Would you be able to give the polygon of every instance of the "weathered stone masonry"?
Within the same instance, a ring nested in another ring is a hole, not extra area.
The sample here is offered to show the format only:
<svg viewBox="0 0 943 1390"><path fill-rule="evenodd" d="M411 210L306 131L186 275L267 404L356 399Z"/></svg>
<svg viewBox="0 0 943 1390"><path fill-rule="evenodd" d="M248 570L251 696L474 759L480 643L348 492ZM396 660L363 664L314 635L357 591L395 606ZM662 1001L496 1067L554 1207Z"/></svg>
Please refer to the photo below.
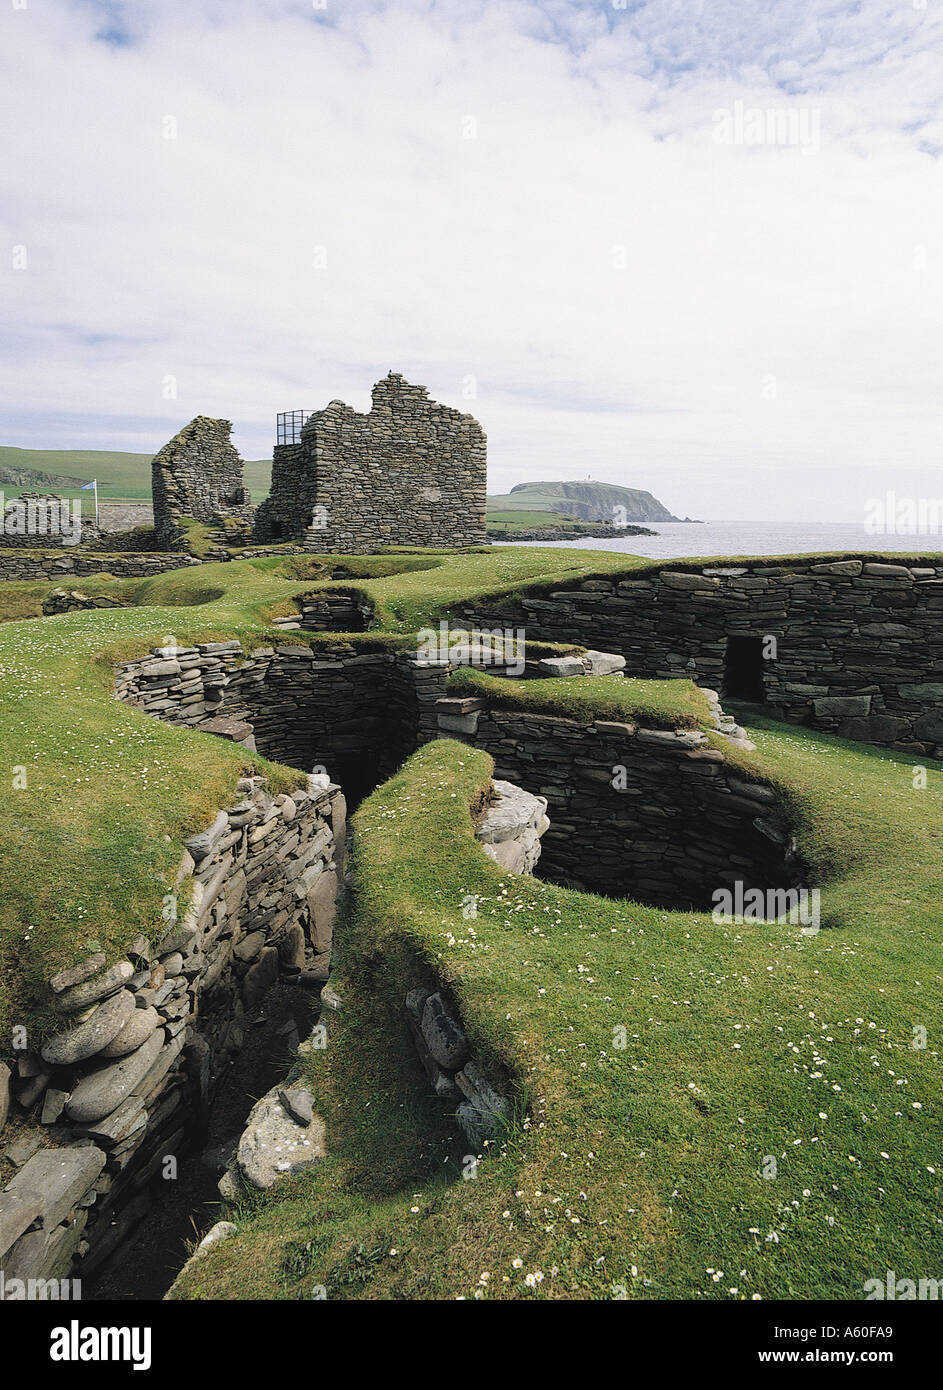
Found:
<svg viewBox="0 0 943 1390"><path fill-rule="evenodd" d="M52 553L34 554L0 551L0 581L54 580L67 577L107 573L119 578L146 577L189 566L200 565L200 561L186 554L174 553L78 554L61 549Z"/></svg>
<svg viewBox="0 0 943 1390"><path fill-rule="evenodd" d="M306 964L326 974L337 880L337 847L344 842L345 801L339 787L317 778L290 796L270 796L261 777L239 782L239 802L221 811L210 828L189 840L172 888L181 909L156 947L138 937L124 958L107 969L101 954L50 981L65 1030L19 1060L16 1096L34 1124L15 1144L18 1171L0 1195L0 1261L7 1298L18 1296L10 1281L90 1276L148 1209L166 1156L180 1157L204 1130L210 1100L227 1062L243 1043L245 1012L257 1004L281 971L295 977Z"/></svg>
<svg viewBox="0 0 943 1390"><path fill-rule="evenodd" d="M917 755L943 756L943 566L929 559L904 565L854 558L831 560L813 558L778 562L760 559L736 565L678 569L665 565L616 578L595 578L513 603L495 603L486 613L463 607L454 616L464 626L523 626L529 639L579 643L621 653L626 659L626 675L650 678L684 677L737 697L733 639L754 639L752 657L770 715ZM769 635L776 639L775 659L761 659L758 645Z"/></svg>
<svg viewBox="0 0 943 1390"><path fill-rule="evenodd" d="M371 412L361 416L339 400L307 418L299 443L275 447L271 494L257 514L258 539L302 539L307 550L319 552L368 553L384 545L413 545L451 547L488 544L485 526L486 440L475 418L430 400L426 387L411 385L393 372L373 388Z"/></svg>
<svg viewBox="0 0 943 1390"><path fill-rule="evenodd" d="M737 773L700 730L649 730L630 723L597 720L588 726L560 717L499 708L484 699L443 697L437 704L440 736L466 741L494 757L496 778L505 778L546 799L550 825L543 837L541 863L546 876L586 890L673 907L710 908L712 891L742 883L745 888L797 888L804 883L804 872L773 790Z"/></svg>
<svg viewBox="0 0 943 1390"><path fill-rule="evenodd" d="M443 694L450 667L416 660L415 654L389 651L362 652L340 639L325 650L291 644L265 645L245 653L237 641L204 644L121 666L115 693L139 708L168 721L232 738L279 762L308 769L324 764L331 776L353 786L359 779L365 791L387 777L419 744L436 736L435 701Z"/></svg>
<svg viewBox="0 0 943 1390"><path fill-rule="evenodd" d="M155 542L160 549L174 548L180 543L182 534L178 524L181 517L190 517L201 523L233 521L248 535L253 513L250 494L244 485L242 460L230 441L231 421L198 416L165 445L152 461L152 485Z"/></svg>

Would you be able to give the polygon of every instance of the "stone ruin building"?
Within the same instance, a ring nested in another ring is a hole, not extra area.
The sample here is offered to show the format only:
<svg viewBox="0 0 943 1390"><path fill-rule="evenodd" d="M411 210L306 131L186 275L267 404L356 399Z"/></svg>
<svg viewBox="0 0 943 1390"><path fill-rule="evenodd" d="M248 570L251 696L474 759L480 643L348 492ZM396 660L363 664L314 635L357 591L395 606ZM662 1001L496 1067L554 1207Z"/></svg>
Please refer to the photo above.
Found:
<svg viewBox="0 0 943 1390"><path fill-rule="evenodd" d="M156 547L167 550L181 543L181 516L221 527L232 543L292 541L313 552L369 553L386 545L407 545L452 548L488 544L485 523L486 491L486 437L474 417L430 400L426 387L409 384L400 374L391 373L373 387L371 410L362 416L337 399L318 412L290 411L279 416L270 496L255 510L243 484L242 461L230 441L231 422L198 416L159 452L152 465Z"/></svg>
<svg viewBox="0 0 943 1390"><path fill-rule="evenodd" d="M152 488L155 544L157 549L174 549L182 542L181 518L190 518L198 522L224 527L229 523L232 533L245 543L250 534L253 512L250 494L243 481L243 461L230 441L232 423L227 420L198 416L165 445L152 461Z"/></svg>

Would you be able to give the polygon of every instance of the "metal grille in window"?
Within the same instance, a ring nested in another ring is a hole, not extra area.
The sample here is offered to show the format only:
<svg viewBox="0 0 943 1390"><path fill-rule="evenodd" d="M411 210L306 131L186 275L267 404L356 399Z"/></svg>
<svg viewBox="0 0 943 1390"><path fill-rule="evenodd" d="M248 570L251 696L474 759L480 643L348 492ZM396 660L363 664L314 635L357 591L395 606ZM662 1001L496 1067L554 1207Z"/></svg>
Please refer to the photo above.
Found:
<svg viewBox="0 0 943 1390"><path fill-rule="evenodd" d="M300 410L280 412L277 416L277 444L282 446L300 443L302 428L312 412Z"/></svg>

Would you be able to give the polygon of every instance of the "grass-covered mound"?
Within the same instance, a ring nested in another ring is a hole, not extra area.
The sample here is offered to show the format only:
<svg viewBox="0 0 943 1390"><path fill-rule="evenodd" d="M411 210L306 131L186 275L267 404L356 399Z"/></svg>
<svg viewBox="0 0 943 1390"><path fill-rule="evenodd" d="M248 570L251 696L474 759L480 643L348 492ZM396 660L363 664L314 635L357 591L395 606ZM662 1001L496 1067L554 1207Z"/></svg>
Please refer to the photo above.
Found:
<svg viewBox="0 0 943 1390"><path fill-rule="evenodd" d="M691 729L710 726L708 701L704 693L688 679L662 680L601 676L572 679L549 678L522 681L504 679L470 667L455 670L448 683L449 695L486 698L494 707L576 720L587 724L596 719L624 722L638 722L644 727L660 729ZM536 654L536 644L527 643L527 650Z"/></svg>
<svg viewBox="0 0 943 1390"><path fill-rule="evenodd" d="M132 606L36 619L42 598L63 581L0 584L0 674L0 741L5 792L0 808L0 1036L8 1037L13 1021L41 1030L46 1022L44 982L97 947L115 958L139 932L154 938L165 930L160 908L186 836L209 822L219 806L232 803L237 779L247 765L264 772L278 785L301 775L252 757L213 736L174 729L112 699L114 666L158 646L239 637L246 646L285 639L271 624L272 616L297 610L299 582L294 565L277 556L173 570L156 577L118 580L104 574L73 581L82 592L116 594ZM538 550L383 557L375 566L388 577L360 582L379 599L379 629L343 639L365 651L416 645L406 625L387 615L385 596L399 583L411 585L402 610L419 622L468 585L470 592L487 591L489 562L500 580L576 572L592 557ZM311 557L311 563L371 573L370 557ZM315 646L337 642L335 635L294 632L290 640ZM398 578L400 563L415 571Z"/></svg>
<svg viewBox="0 0 943 1390"><path fill-rule="evenodd" d="M824 931L811 938L787 923L740 926L593 897L502 874L473 840L469 811L490 776L490 759L459 744L431 744L365 803L355 822L356 906L339 935L344 1012L327 1051L310 1059L311 1077L328 1123L331 1158L239 1214L239 1235L199 1260L180 1289L191 1296L298 1297L323 1284L331 1297L608 1297L623 1284L631 1297L859 1297L867 1277L931 1275L942 1264L939 1171L941 948L941 777L935 766L921 790L905 758L783 726L755 725L756 754L726 754L782 789L816 881L824 883ZM246 645L274 637L270 620L313 585L277 557L180 570L146 580L81 579L119 591L134 607L0 623L0 739L9 780L0 809L0 1022L42 1027L41 982L99 944L113 959L138 932L159 933L161 901L185 836L232 799L237 775L250 764L285 786L297 776L209 736L165 726L111 699L113 664L165 643L240 637ZM630 556L530 548L430 555L427 567L365 573L361 557L320 557L326 566L345 562L376 606L377 630L341 639L355 645L401 645L459 603L639 566ZM480 1060L509 1074L524 1117L473 1178L461 1176L465 1144L427 1094L406 1034L401 996L432 970L453 985ZM693 687L605 679L502 684L499 697L570 718L700 719ZM37 603L52 584L0 586L0 604ZM462 672L453 687L492 691L488 675ZM337 635L294 633L289 640L333 644ZM462 917L469 893L478 896L477 918Z"/></svg>
<svg viewBox="0 0 943 1390"><path fill-rule="evenodd" d="M474 842L469 812L492 771L487 755L444 740L425 746L354 817L355 904L340 935L342 1014L326 1048L306 1064L328 1127L329 1159L236 1213L238 1233L191 1266L175 1288L177 1298L309 1297L318 1285L332 1298L612 1298L624 1288L629 1298L862 1298L864 1281L892 1269L916 1278L943 1265L939 1131L941 1072L937 1024L943 999L943 925L937 869L943 818L943 780L937 768L919 791L906 759L765 722L751 730L759 749L730 756L780 788L789 802L830 926L812 937L787 922L739 925L576 893L530 879L503 875ZM429 1099L405 1029L403 995L434 972L454 990L478 1057L511 1074L524 1117L469 1178L464 1144ZM469 894L477 895L477 917L462 916Z"/></svg>
<svg viewBox="0 0 943 1390"><path fill-rule="evenodd" d="M107 573L107 557L102 557L103 573L87 576L0 583L0 621L40 615L42 597L63 584L86 593L108 592L141 606L184 606L188 595L211 588L220 590L225 610L244 616L248 610L261 621L296 611L302 594L323 589L351 590L350 578L331 582L327 576L340 568L357 579L356 590L376 605L375 627L409 633L448 614L453 606L465 600L483 600L520 594L539 579L553 587L598 571L601 561L604 571L622 572L642 562L632 557L586 551L495 546L480 550L387 552L376 556L311 555L259 557L177 569L153 577L118 580Z"/></svg>

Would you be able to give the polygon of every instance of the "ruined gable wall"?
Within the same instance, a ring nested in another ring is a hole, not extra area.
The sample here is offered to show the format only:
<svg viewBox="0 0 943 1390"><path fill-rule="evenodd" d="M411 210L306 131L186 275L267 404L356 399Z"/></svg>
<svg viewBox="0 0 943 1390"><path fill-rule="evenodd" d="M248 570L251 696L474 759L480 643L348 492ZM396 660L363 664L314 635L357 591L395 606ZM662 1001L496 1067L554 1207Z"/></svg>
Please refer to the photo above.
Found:
<svg viewBox="0 0 943 1390"><path fill-rule="evenodd" d="M250 494L243 484L243 461L230 441L232 425L228 420L197 416L161 449L152 462L152 488L154 511L155 541L159 548L171 548L179 539L178 519L186 515L205 524L219 517L250 522L253 512Z"/></svg>
<svg viewBox="0 0 943 1390"><path fill-rule="evenodd" d="M315 506L324 509L322 526L308 529L306 549L358 553L393 544L451 547L485 544L486 440L480 425L470 416L430 400L425 387L409 385L400 375L391 374L374 387L370 413L361 416L338 400L309 418L301 437L308 467L315 480Z"/></svg>

